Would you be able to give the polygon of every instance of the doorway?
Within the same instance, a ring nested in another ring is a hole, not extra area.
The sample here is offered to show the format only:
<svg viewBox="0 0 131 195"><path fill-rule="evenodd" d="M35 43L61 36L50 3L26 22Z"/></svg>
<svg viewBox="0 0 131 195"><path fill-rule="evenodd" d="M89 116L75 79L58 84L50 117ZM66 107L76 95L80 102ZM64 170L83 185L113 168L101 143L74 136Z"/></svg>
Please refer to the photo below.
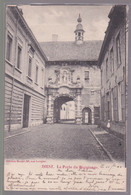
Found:
<svg viewBox="0 0 131 195"><path fill-rule="evenodd" d="M29 96L25 94L24 95L24 102L23 115L23 128L28 127L29 123L29 108L30 100L30 96Z"/></svg>
<svg viewBox="0 0 131 195"><path fill-rule="evenodd" d="M100 107L94 107L94 124L99 125L100 123ZM109 109L109 104L108 107Z"/></svg>
<svg viewBox="0 0 131 195"><path fill-rule="evenodd" d="M83 124L91 124L91 109L89 108L84 108L82 112L82 116Z"/></svg>

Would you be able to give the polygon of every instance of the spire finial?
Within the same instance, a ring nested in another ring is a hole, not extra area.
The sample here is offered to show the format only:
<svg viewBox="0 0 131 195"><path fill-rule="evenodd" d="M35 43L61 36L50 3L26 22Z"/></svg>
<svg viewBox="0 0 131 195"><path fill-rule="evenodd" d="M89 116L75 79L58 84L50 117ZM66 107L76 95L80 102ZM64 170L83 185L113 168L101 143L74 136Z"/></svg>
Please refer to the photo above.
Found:
<svg viewBox="0 0 131 195"><path fill-rule="evenodd" d="M77 22L80 23L82 22L82 19L79 12L79 18L78 16Z"/></svg>
<svg viewBox="0 0 131 195"><path fill-rule="evenodd" d="M74 31L75 35L75 40L77 44L82 44L84 39L84 33L85 31L83 29L83 25L81 24L82 20L81 15L80 17L80 13L77 20L78 24L76 26L76 30Z"/></svg>

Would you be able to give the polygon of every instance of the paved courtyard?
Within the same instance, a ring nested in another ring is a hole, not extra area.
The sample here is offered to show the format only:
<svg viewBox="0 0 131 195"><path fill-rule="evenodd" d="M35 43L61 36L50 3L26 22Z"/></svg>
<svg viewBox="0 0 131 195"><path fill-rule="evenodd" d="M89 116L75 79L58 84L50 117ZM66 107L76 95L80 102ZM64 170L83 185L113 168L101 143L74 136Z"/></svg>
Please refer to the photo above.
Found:
<svg viewBox="0 0 131 195"><path fill-rule="evenodd" d="M4 150L5 148L5 158L20 158L22 159L27 158L25 159L32 158L40 158L63 159L81 159L104 161L111 161L110 157L95 138L92 132L96 129L96 127L84 125L64 124L56 124L50 125L44 124L39 126L26 129L20 130L14 135L10 133L10 136L6 136Z"/></svg>

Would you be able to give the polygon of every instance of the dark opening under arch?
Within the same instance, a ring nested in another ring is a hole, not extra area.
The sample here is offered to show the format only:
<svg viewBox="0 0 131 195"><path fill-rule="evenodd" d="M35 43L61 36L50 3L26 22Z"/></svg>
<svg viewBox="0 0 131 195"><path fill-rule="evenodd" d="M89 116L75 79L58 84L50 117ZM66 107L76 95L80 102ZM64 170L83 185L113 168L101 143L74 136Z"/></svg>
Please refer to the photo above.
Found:
<svg viewBox="0 0 131 195"><path fill-rule="evenodd" d="M61 97L57 97L54 101L54 108L53 119L54 123L59 123L61 119L60 113L61 111L61 106L67 102L72 101L74 101L72 97L66 96L59 96Z"/></svg>

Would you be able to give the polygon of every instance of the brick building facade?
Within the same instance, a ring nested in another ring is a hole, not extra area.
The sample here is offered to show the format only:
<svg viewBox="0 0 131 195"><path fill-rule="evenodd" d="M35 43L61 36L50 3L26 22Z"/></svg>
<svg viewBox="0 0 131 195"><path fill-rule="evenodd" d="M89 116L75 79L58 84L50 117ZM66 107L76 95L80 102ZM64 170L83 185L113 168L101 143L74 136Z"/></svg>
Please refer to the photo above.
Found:
<svg viewBox="0 0 131 195"><path fill-rule="evenodd" d="M126 10L126 6L122 5L118 6L114 6L111 10L109 14L110 21L106 31L105 37L103 43L99 57L98 64L101 68L101 125L108 128L115 133L124 135L125 134L125 130L127 119L127 78L128 71L127 56L127 25Z"/></svg>

